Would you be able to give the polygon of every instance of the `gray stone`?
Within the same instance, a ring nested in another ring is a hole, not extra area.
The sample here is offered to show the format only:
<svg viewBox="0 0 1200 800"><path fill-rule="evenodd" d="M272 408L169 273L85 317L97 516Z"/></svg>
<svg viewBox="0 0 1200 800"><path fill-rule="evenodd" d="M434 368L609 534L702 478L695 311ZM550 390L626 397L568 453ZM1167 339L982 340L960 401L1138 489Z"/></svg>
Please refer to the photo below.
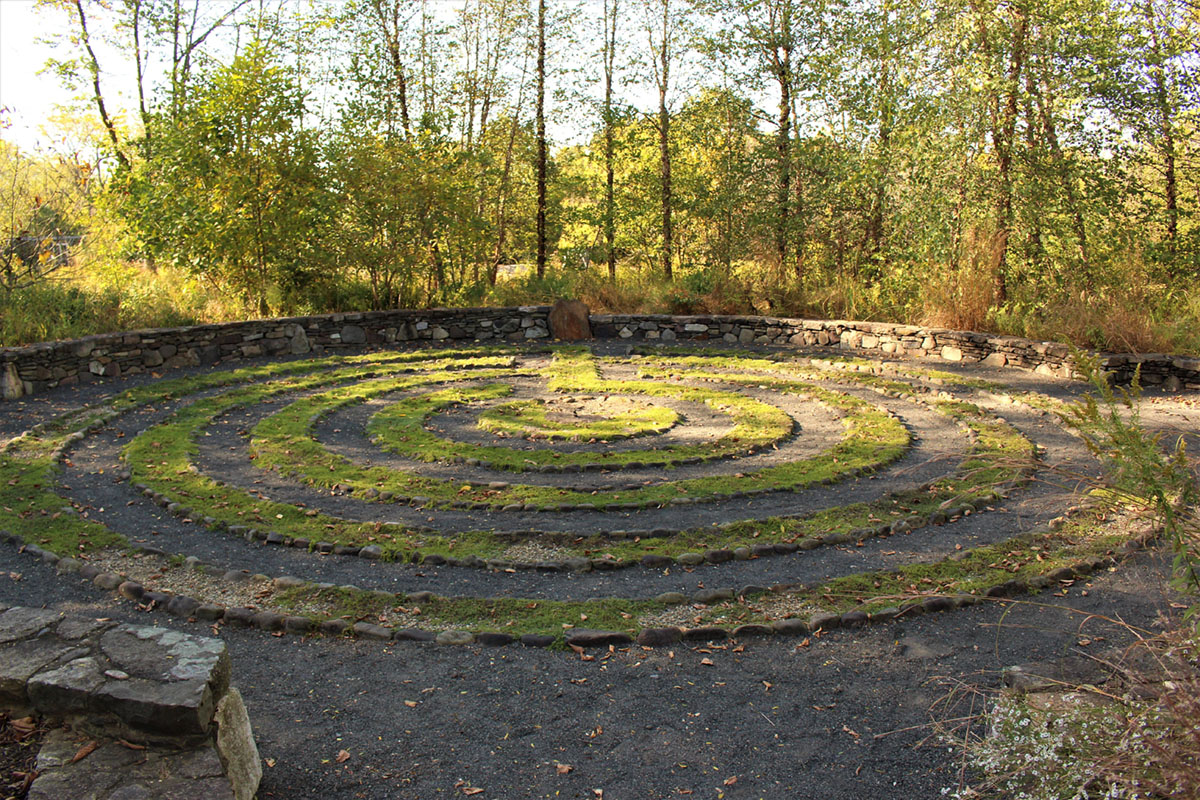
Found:
<svg viewBox="0 0 1200 800"><path fill-rule="evenodd" d="M308 583L304 579L292 576L281 576L273 579L273 585L276 590L305 587Z"/></svg>
<svg viewBox="0 0 1200 800"><path fill-rule="evenodd" d="M809 627L811 631L827 630L839 627L841 623L841 615L830 613L816 613L809 621Z"/></svg>
<svg viewBox="0 0 1200 800"><path fill-rule="evenodd" d="M386 641L391 639L393 634L392 629L370 623L362 622L356 622L352 627L355 635L359 638L380 641Z"/></svg>
<svg viewBox="0 0 1200 800"><path fill-rule="evenodd" d="M810 631L808 623L803 620L796 618L789 618L772 623L772 627L777 634L784 635L807 635Z"/></svg>
<svg viewBox="0 0 1200 800"><path fill-rule="evenodd" d="M122 669L137 677L155 681L181 681L202 680L212 685L218 694L223 693L229 684L231 665L226 645L220 640L192 635L172 630L122 624L101 636L100 644L104 654Z"/></svg>
<svg viewBox="0 0 1200 800"><path fill-rule="evenodd" d="M55 631L58 638L73 641L87 638L116 626L116 622L75 615L69 615L60 622Z"/></svg>
<svg viewBox="0 0 1200 800"><path fill-rule="evenodd" d="M139 738L146 736L197 737L208 732L216 701L211 683L201 679L167 682L153 681L132 677L125 680L109 680L96 691L96 696L107 712L113 714Z"/></svg>
<svg viewBox="0 0 1200 800"><path fill-rule="evenodd" d="M311 346L307 334L302 326L294 324L291 328L291 333L289 345L289 352L296 355L303 354L310 352Z"/></svg>
<svg viewBox="0 0 1200 800"><path fill-rule="evenodd" d="M644 628L638 635L636 640L639 645L654 647L672 644L681 641L684 632L677 627Z"/></svg>
<svg viewBox="0 0 1200 800"><path fill-rule="evenodd" d="M566 635L567 644L582 647L599 647L612 645L621 646L633 643L633 637L626 633L617 631L582 629L571 629Z"/></svg>
<svg viewBox="0 0 1200 800"><path fill-rule="evenodd" d="M692 595L691 602L706 605L710 605L725 600L733 599L734 593L732 589L717 589L715 590L701 590Z"/></svg>
<svg viewBox="0 0 1200 800"><path fill-rule="evenodd" d="M232 625L246 627L253 625L253 618L257 612L252 609L241 607L230 607L225 610L223 617L224 623Z"/></svg>
<svg viewBox="0 0 1200 800"><path fill-rule="evenodd" d="M731 634L733 638L741 638L760 637L773 635L775 631L771 626L762 624L745 624L734 628Z"/></svg>
<svg viewBox="0 0 1200 800"><path fill-rule="evenodd" d="M214 719L217 728L216 747L223 773L228 779L236 800L253 800L262 777L262 767L245 704L237 688L230 688L218 703Z"/></svg>
<svg viewBox="0 0 1200 800"><path fill-rule="evenodd" d="M335 618L322 621L317 628L323 635L340 636L344 635L351 626L347 620L338 618Z"/></svg>
<svg viewBox="0 0 1200 800"><path fill-rule="evenodd" d="M29 702L26 685L32 676L71 654L83 654L80 650L71 645L60 642L52 638L40 638L29 641L20 642L0 650L0 703L9 707L24 708Z"/></svg>
<svg viewBox="0 0 1200 800"><path fill-rule="evenodd" d="M510 644L515 641L515 637L510 634L499 632L484 632L476 635L476 641L483 646L494 647L505 646Z"/></svg>
<svg viewBox="0 0 1200 800"><path fill-rule="evenodd" d="M667 605L676 605L687 602L688 597L680 592L664 592L654 598L658 602Z"/></svg>
<svg viewBox="0 0 1200 800"><path fill-rule="evenodd" d="M168 602L167 609L168 613L185 618L191 617L201 605L199 601L187 596L179 595L173 598Z"/></svg>
<svg viewBox="0 0 1200 800"><path fill-rule="evenodd" d="M252 618L252 623L255 627L265 631L283 631L284 615L268 611L261 611L254 614Z"/></svg>
<svg viewBox="0 0 1200 800"><path fill-rule="evenodd" d="M345 325L340 332L340 337L343 344L364 344L366 341L366 332L361 326L355 325Z"/></svg>
<svg viewBox="0 0 1200 800"><path fill-rule="evenodd" d="M6 610L0 617L0 644L11 642L30 637L58 622L62 615L56 611L19 607Z"/></svg>
<svg viewBox="0 0 1200 800"><path fill-rule="evenodd" d="M542 634L526 634L520 637L521 644L528 647L537 647L541 648L548 647L553 644L556 640L554 636Z"/></svg>
<svg viewBox="0 0 1200 800"><path fill-rule="evenodd" d="M697 553L685 553L678 556L678 562L686 566L695 566L704 563L704 555Z"/></svg>
<svg viewBox="0 0 1200 800"><path fill-rule="evenodd" d="M865 612L857 610L842 613L839 624L843 627L852 627L866 624L869 620L869 615Z"/></svg>
<svg viewBox="0 0 1200 800"><path fill-rule="evenodd" d="M49 736L38 759L38 776L31 787L28 797L40 800L202 800L242 800L233 794L228 780L223 776L221 760L212 745L183 750L165 749L132 750L112 741L102 741L99 747L77 762L72 759L87 739L56 729Z"/></svg>
<svg viewBox="0 0 1200 800"><path fill-rule="evenodd" d="M872 621L889 621L898 617L901 613L900 608L894 606L883 608L871 613L871 617Z"/></svg>
<svg viewBox="0 0 1200 800"><path fill-rule="evenodd" d="M63 716L88 707L90 695L106 681L97 658L89 656L75 659L60 667L40 672L32 677L27 684L30 702L40 713L53 716Z"/></svg>
<svg viewBox="0 0 1200 800"><path fill-rule="evenodd" d="M723 628L715 626L707 626L683 630L682 640L686 641L718 641L728 638L728 631Z"/></svg>
<svg viewBox="0 0 1200 800"><path fill-rule="evenodd" d="M122 576L112 573L103 572L95 576L93 580L94 585L102 589L112 591L116 590L124 581Z"/></svg>
<svg viewBox="0 0 1200 800"><path fill-rule="evenodd" d="M215 604L202 604L194 611L194 617L200 621L215 621L222 618L225 611L225 607Z"/></svg>
<svg viewBox="0 0 1200 800"><path fill-rule="evenodd" d="M446 645L464 645L471 644L475 638L472 633L464 631L441 631L436 636L435 640L437 644Z"/></svg>

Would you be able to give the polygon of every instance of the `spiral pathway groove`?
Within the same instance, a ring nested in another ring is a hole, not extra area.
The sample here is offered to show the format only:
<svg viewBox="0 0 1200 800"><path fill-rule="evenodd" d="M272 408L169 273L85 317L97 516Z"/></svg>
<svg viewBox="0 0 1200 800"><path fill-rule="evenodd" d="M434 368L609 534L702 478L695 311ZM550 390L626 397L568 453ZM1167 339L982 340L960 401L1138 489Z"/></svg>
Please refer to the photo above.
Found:
<svg viewBox="0 0 1200 800"><path fill-rule="evenodd" d="M1062 384L982 379L969 370L939 371L917 362L884 362L774 350L629 349L600 343L592 346L426 348L224 367L141 383L16 431L13 423L0 462L0 529L8 540L55 564L65 580L85 579L138 603L185 616L278 631L464 643L580 646L795 634L954 608L990 596L1054 590L1058 582L1117 562L1147 531L1130 530L1117 513L1066 495L1060 485L1096 469L1065 421Z"/></svg>

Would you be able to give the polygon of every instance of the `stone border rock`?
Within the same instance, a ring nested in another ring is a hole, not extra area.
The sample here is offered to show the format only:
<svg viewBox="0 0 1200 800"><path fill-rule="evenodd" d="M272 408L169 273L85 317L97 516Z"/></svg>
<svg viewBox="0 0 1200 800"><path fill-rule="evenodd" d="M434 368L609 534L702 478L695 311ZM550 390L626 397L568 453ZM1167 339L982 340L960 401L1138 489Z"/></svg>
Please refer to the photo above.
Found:
<svg viewBox="0 0 1200 800"><path fill-rule="evenodd" d="M524 306L501 308L398 310L271 319L93 335L79 339L0 349L0 398L15 399L51 388L149 372L264 356L317 353L406 342L481 341L535 341L551 337L550 306ZM719 315L686 316L592 314L589 319L592 333L599 338L660 343L709 341L725 345L799 346L1018 367L1057 377L1078 377L1068 345L999 335L886 323ZM1172 389L1200 389L1200 358L1163 354L1101 354L1101 366L1113 372L1116 382L1127 383L1139 368L1143 383Z"/></svg>
<svg viewBox="0 0 1200 800"><path fill-rule="evenodd" d="M167 629L133 625L40 609L0 606L0 705L17 714L31 714L69 725L80 741L63 732L52 733L38 758L39 775L30 788L29 798L148 796L204 797L213 800L252 800L263 773L245 705L238 691L230 686L231 666L225 642ZM95 581L102 588L111 582Z"/></svg>

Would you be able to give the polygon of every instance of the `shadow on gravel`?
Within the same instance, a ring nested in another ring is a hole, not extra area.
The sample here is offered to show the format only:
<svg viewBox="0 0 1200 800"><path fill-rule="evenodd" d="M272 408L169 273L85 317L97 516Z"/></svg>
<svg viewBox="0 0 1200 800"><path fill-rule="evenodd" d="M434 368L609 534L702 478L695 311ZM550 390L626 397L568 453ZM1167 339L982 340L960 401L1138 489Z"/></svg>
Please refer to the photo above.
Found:
<svg viewBox="0 0 1200 800"><path fill-rule="evenodd" d="M1003 667L1124 645L1120 628L1088 615L1102 615L1151 629L1170 604L1163 588L1169 566L1155 553L1143 553L1113 573L1098 574L1040 602L999 603L810 638L599 652L587 662L574 653L508 648L452 647L276 637L256 631L221 629L216 632L227 642L267 768L258 797L294 800L337 798L593 798L636 800L679 797L853 800L878 797L935 798L958 781L958 766L948 745L930 739L935 703L963 682L997 687ZM6 549L0 551L0 602L43 605L205 633L209 629L157 613L141 613L81 584L58 581L51 569Z"/></svg>

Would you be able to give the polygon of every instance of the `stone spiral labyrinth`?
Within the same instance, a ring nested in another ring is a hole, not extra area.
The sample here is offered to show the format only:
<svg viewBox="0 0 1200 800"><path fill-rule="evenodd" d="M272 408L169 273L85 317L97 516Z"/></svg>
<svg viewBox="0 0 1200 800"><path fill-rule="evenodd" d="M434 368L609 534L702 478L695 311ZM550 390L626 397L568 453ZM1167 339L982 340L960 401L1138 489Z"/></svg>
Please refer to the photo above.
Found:
<svg viewBox="0 0 1200 800"><path fill-rule="evenodd" d="M590 347L412 349L231 367L147 382L43 421L6 443L0 468L0 528L7 540L56 565L64 580L86 580L137 603L187 617L279 631L455 643L589 646L793 634L941 610L994 597L1048 589L1115 561L1132 535L1110 512L1069 505L1051 486L1047 465L1081 461L1085 450L1056 416L1062 401L975 378L903 363L759 352L652 348L630 352L601 344Z"/></svg>

